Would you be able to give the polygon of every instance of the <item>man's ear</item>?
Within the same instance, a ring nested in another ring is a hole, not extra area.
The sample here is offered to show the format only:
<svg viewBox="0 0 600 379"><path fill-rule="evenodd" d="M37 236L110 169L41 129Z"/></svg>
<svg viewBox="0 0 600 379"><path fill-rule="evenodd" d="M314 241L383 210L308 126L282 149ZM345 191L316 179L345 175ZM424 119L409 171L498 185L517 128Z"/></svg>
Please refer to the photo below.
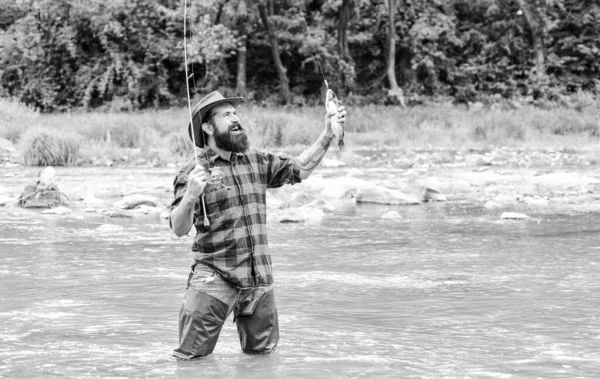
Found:
<svg viewBox="0 0 600 379"><path fill-rule="evenodd" d="M202 126L203 131L207 133L209 135L213 135L213 125L209 123L203 123Z"/></svg>

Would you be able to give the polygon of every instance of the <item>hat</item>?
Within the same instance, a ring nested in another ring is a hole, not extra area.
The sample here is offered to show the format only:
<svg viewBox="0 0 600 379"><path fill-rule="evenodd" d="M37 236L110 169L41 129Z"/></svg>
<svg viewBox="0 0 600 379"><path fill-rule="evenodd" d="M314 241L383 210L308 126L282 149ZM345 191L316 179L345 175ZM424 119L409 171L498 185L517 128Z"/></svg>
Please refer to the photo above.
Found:
<svg viewBox="0 0 600 379"><path fill-rule="evenodd" d="M209 110L218 105L225 103L230 103L233 107L240 103L244 99L241 97L226 98L217 91L213 91L200 100L194 107L192 110L192 122L188 126L188 133L193 142L195 140L196 146L203 147L205 142L202 133L202 120ZM192 137L192 128L194 134Z"/></svg>

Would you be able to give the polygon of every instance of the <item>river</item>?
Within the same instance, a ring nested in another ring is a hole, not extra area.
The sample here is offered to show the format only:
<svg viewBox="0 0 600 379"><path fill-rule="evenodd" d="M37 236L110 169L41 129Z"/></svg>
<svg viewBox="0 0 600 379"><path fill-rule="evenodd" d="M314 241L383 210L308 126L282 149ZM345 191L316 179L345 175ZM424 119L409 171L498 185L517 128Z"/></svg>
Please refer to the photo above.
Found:
<svg viewBox="0 0 600 379"><path fill-rule="evenodd" d="M234 325L229 317L213 355L201 361L177 362L169 355L177 343L177 320L191 260L191 237L175 238L158 216L142 216L131 219L114 219L78 211L67 217L43 215L37 210L0 209L0 378L112 377L117 378L485 378L598 378L600 374L600 214L536 215L525 221L500 220L497 213L455 202L406 207L369 205L347 206L327 216L322 222L309 224L269 224L269 239L273 256L281 336L277 351L267 357L242 354ZM107 223L119 225L124 229L100 232L96 227ZM400 219L381 219L389 209L399 211Z"/></svg>

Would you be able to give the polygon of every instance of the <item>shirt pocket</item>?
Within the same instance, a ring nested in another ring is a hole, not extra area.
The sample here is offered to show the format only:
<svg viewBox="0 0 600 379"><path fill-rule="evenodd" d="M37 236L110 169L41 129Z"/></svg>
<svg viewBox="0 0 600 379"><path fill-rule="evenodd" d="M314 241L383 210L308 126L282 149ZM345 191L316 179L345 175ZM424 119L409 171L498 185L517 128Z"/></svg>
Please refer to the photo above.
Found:
<svg viewBox="0 0 600 379"><path fill-rule="evenodd" d="M227 187L216 188L210 185L205 193L205 199L206 213L211 223L216 223L230 218L231 208L229 196L229 191ZM203 220L198 220L199 222L203 222Z"/></svg>

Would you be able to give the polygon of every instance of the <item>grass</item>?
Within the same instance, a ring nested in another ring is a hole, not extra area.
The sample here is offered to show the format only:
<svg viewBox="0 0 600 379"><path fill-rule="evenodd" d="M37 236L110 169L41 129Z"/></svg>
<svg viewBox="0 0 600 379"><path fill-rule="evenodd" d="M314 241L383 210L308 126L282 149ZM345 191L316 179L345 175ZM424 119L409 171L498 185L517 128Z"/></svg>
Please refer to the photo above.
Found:
<svg viewBox="0 0 600 379"><path fill-rule="evenodd" d="M75 133L43 128L34 128L28 130L21 139L19 143L24 163L30 166L60 166L71 165L75 163L79 153L81 137Z"/></svg>
<svg viewBox="0 0 600 379"><path fill-rule="evenodd" d="M572 146L580 148L593 148L600 138L600 105L588 106L583 112L558 106L552 109L542 109L528 106L515 110L489 109L470 111L466 107L438 103L406 108L369 105L349 108L346 129L346 142L350 149L385 146L406 149L435 147L454 149L480 148L491 145L512 146L530 148L546 148ZM5 99L0 99L0 136L18 144L25 163L45 165L61 156L64 164L72 164L77 161L90 162L108 160L157 159L163 161L182 161L191 155L192 145L187 134L188 110L183 108L131 113L84 113L40 114L25 106ZM268 149L285 147L296 150L313 142L322 129L324 113L323 107L290 107L268 108L243 104L237 108L243 124L248 128L252 145ZM49 150L40 140L51 140L55 146ZM46 148L44 154L34 152Z"/></svg>

